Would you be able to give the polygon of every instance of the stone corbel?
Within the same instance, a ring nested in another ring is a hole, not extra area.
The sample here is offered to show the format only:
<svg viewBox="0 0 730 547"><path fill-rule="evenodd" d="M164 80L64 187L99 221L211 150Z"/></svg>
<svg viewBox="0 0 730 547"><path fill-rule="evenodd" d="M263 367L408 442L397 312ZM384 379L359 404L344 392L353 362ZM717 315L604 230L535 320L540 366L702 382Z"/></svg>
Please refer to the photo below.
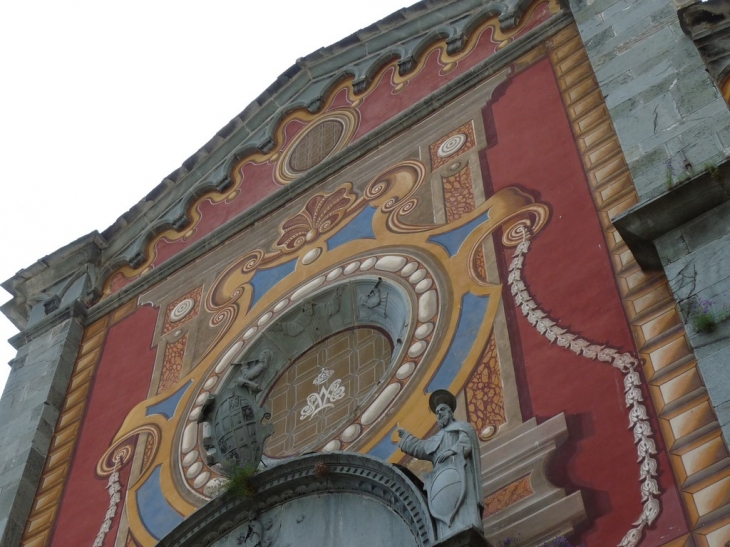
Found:
<svg viewBox="0 0 730 547"><path fill-rule="evenodd" d="M646 270L663 270L663 264L654 242L660 237L676 229L725 202L730 201L730 161L726 161L711 170L703 171L686 181L674 187L669 191L653 199L640 203L613 219L613 224L641 267Z"/></svg>

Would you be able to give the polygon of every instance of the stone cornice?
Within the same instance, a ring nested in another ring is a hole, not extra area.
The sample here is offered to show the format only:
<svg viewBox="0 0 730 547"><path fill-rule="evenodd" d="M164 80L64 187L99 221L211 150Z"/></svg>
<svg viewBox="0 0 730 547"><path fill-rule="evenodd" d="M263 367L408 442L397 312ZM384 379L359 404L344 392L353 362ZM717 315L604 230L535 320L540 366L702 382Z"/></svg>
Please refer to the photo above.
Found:
<svg viewBox="0 0 730 547"><path fill-rule="evenodd" d="M8 340L15 349L19 349L34 339L40 336L49 330L69 319L78 319L82 324L85 322L87 310L86 306L79 300L74 300L69 305L57 310L41 319L33 328L20 332Z"/></svg>
<svg viewBox="0 0 730 547"><path fill-rule="evenodd" d="M93 274L100 262L103 250L107 247L103 237L96 231L84 236L41 259L29 267L2 283L2 287L13 295L13 299L0 307L1 311L21 330L27 329L32 308L40 303L45 305L47 315L61 307L61 298L75 280L86 272Z"/></svg>

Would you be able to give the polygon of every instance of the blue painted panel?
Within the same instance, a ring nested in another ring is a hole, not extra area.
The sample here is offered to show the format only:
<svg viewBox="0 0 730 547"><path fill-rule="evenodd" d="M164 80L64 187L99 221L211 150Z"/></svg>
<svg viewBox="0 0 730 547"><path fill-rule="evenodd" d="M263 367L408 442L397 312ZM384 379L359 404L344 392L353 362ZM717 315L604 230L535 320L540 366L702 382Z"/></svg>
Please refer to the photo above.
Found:
<svg viewBox="0 0 730 547"><path fill-rule="evenodd" d="M391 441L391 437L396 428L393 428L387 433L381 441L368 452L368 454L379 458L385 461L396 451L397 445Z"/></svg>
<svg viewBox="0 0 730 547"><path fill-rule="evenodd" d="M193 382L193 380L191 380L166 399L147 408L146 413L147 416L158 414L162 415L169 420L175 413L181 398Z"/></svg>
<svg viewBox="0 0 730 547"><path fill-rule="evenodd" d="M136 498L140 516L144 526L155 539L160 540L184 520L183 516L178 513L167 501L162 492L160 466L158 465L142 486L136 491Z"/></svg>
<svg viewBox="0 0 730 547"><path fill-rule="evenodd" d="M250 282L253 287L253 295L251 307L276 284L294 271L296 264L296 260L290 260L290 261L270 269L264 270L257 270Z"/></svg>
<svg viewBox="0 0 730 547"><path fill-rule="evenodd" d="M374 239L375 237L372 227L372 220L376 211L374 207L366 206L353 220L327 241L328 248L331 250L337 247L357 239Z"/></svg>
<svg viewBox="0 0 730 547"><path fill-rule="evenodd" d="M471 293L463 295L457 329L446 356L439 367L435 375L427 387L429 393L437 389L448 389L461 368L476 339L479 330L487 310L489 302L489 296L478 296Z"/></svg>
<svg viewBox="0 0 730 547"><path fill-rule="evenodd" d="M451 256L455 255L459 250L464 241L476 227L485 222L489 219L489 209L486 212L461 227L446 233L429 237L429 241L436 243L444 247Z"/></svg>

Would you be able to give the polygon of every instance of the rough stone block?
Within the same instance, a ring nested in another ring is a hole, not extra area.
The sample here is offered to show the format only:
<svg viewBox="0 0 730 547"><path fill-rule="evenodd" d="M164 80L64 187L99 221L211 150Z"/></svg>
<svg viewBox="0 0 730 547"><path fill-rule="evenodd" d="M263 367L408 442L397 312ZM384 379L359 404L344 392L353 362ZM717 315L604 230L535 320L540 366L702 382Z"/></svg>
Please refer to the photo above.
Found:
<svg viewBox="0 0 730 547"><path fill-rule="evenodd" d="M3 457L0 469L0 523L6 523L0 529L0 546L16 546L22 532L22 525L16 524L25 522L33 500L60 409L76 356L83 329L76 319L69 319L33 339L19 351L20 359L16 359L0 404L0 411L10 418L0 433L0 453Z"/></svg>
<svg viewBox="0 0 730 547"><path fill-rule="evenodd" d="M575 21L582 27L597 21L603 21L603 17L599 14L601 10L594 9L593 4L588 6L586 0L570 0L570 5ZM608 2L598 0L603 3L611 4L610 0Z"/></svg>
<svg viewBox="0 0 730 547"><path fill-rule="evenodd" d="M18 523L15 519L11 518L0 519L0 547L18 547L22 535L23 529L23 525Z"/></svg>
<svg viewBox="0 0 730 547"><path fill-rule="evenodd" d="M700 166L719 157L723 152L723 148L721 143L717 134L713 134L705 138L692 141L682 150L687 159L695 166Z"/></svg>
<svg viewBox="0 0 730 547"><path fill-rule="evenodd" d="M654 192L659 193L666 191L666 168L665 161L669 158L663 148L656 148L648 152L635 161L629 163L629 167L633 176L635 185L639 196L643 199L650 197Z"/></svg>
<svg viewBox="0 0 730 547"><path fill-rule="evenodd" d="M615 33L611 25L611 22L606 22L600 17L593 17L586 20L580 31L582 39L587 48L594 48L615 36Z"/></svg>
<svg viewBox="0 0 730 547"><path fill-rule="evenodd" d="M658 238L654 241L657 251L661 260L664 265L671 263L685 256L690 252L686 242L683 237L681 231L677 230L664 235Z"/></svg>
<svg viewBox="0 0 730 547"><path fill-rule="evenodd" d="M607 106L613 108L628 100L635 99L641 104L646 104L670 91L676 80L675 71L669 60L661 60L643 71L633 70L619 76L606 84L603 90Z"/></svg>
<svg viewBox="0 0 730 547"><path fill-rule="evenodd" d="M725 348L699 361L699 367L714 407L730 401L730 346Z"/></svg>
<svg viewBox="0 0 730 547"><path fill-rule="evenodd" d="M720 351L724 350L728 347L727 340L730 339L730 321L723 321L717 324L712 332L707 333L697 332L692 325L691 314L687 322L687 331L689 335L689 339L695 355L700 362L710 357ZM713 399L713 407L717 405ZM699 295L703 297L710 295ZM695 298L693 302L698 302ZM696 309L696 303L694 309Z"/></svg>
<svg viewBox="0 0 730 547"><path fill-rule="evenodd" d="M619 134L619 138L623 146L630 147L643 142L678 124L681 118L671 93L664 93L655 99L643 105L637 107L632 111L630 116L620 120L616 120L614 124Z"/></svg>
<svg viewBox="0 0 730 547"><path fill-rule="evenodd" d="M723 294L730 286L730 255L725 238L704 244L692 253L670 264L666 265L665 270L671 286L676 298L681 301L692 296L699 295L708 291L713 294Z"/></svg>
<svg viewBox="0 0 730 547"><path fill-rule="evenodd" d="M636 2L631 2L630 5L610 19L612 23L617 35L624 34L637 36L654 26L660 27L665 26L669 23L676 21L676 12L671 5L662 0L643 0ZM673 16L673 20L667 17Z"/></svg>
<svg viewBox="0 0 730 547"><path fill-rule="evenodd" d="M722 100L719 90L705 70L696 70L682 71L682 77L677 79L677 83L671 90L680 111L683 115L688 115L717 100Z"/></svg>
<svg viewBox="0 0 730 547"><path fill-rule="evenodd" d="M711 210L682 227L682 236L687 246L688 252L693 252L706 245L718 242L720 246L730 249L730 211L730 202L726 202Z"/></svg>
<svg viewBox="0 0 730 547"><path fill-rule="evenodd" d="M584 42L584 47L588 50L602 50L606 44L615 38L616 34L613 28L609 23L602 21L598 21L592 20L591 23L596 23L588 28L586 33L581 32L581 36Z"/></svg>
<svg viewBox="0 0 730 547"><path fill-rule="evenodd" d="M616 44L620 37L610 42L603 47L610 48L602 57L591 58L599 84L612 79L622 73L651 61L660 59L675 46L674 35L668 26L657 31L643 40L635 41L635 36L628 42Z"/></svg>

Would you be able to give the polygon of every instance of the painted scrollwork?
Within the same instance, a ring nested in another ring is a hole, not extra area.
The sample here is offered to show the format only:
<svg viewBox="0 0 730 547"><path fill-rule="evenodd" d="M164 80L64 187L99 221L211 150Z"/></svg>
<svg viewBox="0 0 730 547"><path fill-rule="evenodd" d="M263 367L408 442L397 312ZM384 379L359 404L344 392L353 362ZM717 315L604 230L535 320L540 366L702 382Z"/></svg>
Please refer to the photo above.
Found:
<svg viewBox="0 0 730 547"><path fill-rule="evenodd" d="M99 477L108 477L117 469L124 466L131 460L134 451L132 441L137 435L147 434L151 440L152 450L152 456L155 455L159 447L161 435L159 428L153 424L146 424L137 427L128 432L124 435L116 439L113 445L109 447L97 464L96 472ZM150 466L148 462L148 465L142 469L142 473L146 472Z"/></svg>
<svg viewBox="0 0 730 547"><path fill-rule="evenodd" d="M356 197L347 186L342 186L329 195L319 194L310 199L301 211L283 223L279 228L280 236L274 246L286 253L294 252L306 244L316 240L320 235L325 234L333 229L342 221L351 205L356 201Z"/></svg>
<svg viewBox="0 0 730 547"><path fill-rule="evenodd" d="M313 392L307 396L307 405L300 411L300 420L311 419L319 412L328 408L332 408L335 402L345 397L345 387L341 385L341 379L336 379L327 387L320 388L319 392Z"/></svg>
<svg viewBox="0 0 730 547"><path fill-rule="evenodd" d="M428 171L419 161L406 161L392 167L375 177L359 196L349 182L312 196L301 208L280 221L269 246L250 250L224 267L208 291L204 301L210 324L216 328L213 342L196 357L197 364L188 373L193 386L181 396L174 415L164 422L145 413L152 399L130 412L135 415L118 431L116 444L136 433L139 422L164 428L164 450L157 450L159 438L153 438L154 449L135 483L128 486L128 495L133 495L149 482L150 470L160 468L157 478L181 495L167 500L178 513L188 515L212 496L221 483L218 472L205 461L204 440L210 433L197 421L207 398L236 380L235 359L250 359L261 355L261 344L274 333L296 337L302 326L311 336L339 313L340 306L349 306L365 321L398 321L398 330L392 341L397 345L388 378L363 403L362 407L308 448L323 451L388 449L387 432L393 429L396 419L415 434L424 436L429 426L410 408L422 408L422 398L447 356L460 324L459 301L478 307L478 321L470 326L469 340L489 338L499 306L502 286L474 281L475 274L449 277L447 271L469 271L468 262L487 236L501 228L507 233L520 222L531 222L537 231L545 225L550 209L515 187L499 191L468 215L444 225L417 225L406 222ZM437 381L457 392L465 387L471 368L460 363L475 363L482 356L483 344L459 339L465 353L459 356L460 367L444 368ZM305 389L303 403L294 416L298 423L308 394L319 393L323 404L352 396L339 372L319 385ZM357 244L329 246L329 240L366 208L372 236L347 235ZM285 277L254 299L255 276L286 264ZM261 387L261 401L276 377L274 369L248 380ZM141 528L142 512L131 507L129 521ZM352 284L362 287L340 301L339 291ZM302 259L318 248L317 260L306 262ZM104 457L108 471L113 471L114 459ZM326 401L319 390L327 389Z"/></svg>
<svg viewBox="0 0 730 547"><path fill-rule="evenodd" d="M418 202L414 196L426 179L426 167L418 161L404 161L390 168L373 179L359 198L352 190L352 184L348 182L328 194L319 193L310 198L301 210L281 223L278 230L279 237L269 250L254 249L227 268L216 280L206 300L206 310L213 312L209 325L221 329L221 336L226 332L242 309L246 310L251 297L249 281L257 271L273 267L287 260L287 255L293 254L329 238L351 218L368 206L379 207L382 213L386 215L388 228L397 233L405 234L429 230L434 226L415 226L405 223L401 218L413 210ZM212 347L220 340L218 336L211 346Z"/></svg>
<svg viewBox="0 0 730 547"><path fill-rule="evenodd" d="M111 529L113 519L116 517L118 506L121 502L122 488L120 481L120 471L123 466L130 462L134 453L134 445L131 441L133 438L146 433L152 439L153 453L158 450L160 438L160 433L158 428L154 426L141 426L128 433L109 448L97 464L96 472L99 477L108 477L106 489L109 496L109 506L94 542L93 547L102 547L107 534ZM149 462L142 470L142 474L149 469Z"/></svg>

